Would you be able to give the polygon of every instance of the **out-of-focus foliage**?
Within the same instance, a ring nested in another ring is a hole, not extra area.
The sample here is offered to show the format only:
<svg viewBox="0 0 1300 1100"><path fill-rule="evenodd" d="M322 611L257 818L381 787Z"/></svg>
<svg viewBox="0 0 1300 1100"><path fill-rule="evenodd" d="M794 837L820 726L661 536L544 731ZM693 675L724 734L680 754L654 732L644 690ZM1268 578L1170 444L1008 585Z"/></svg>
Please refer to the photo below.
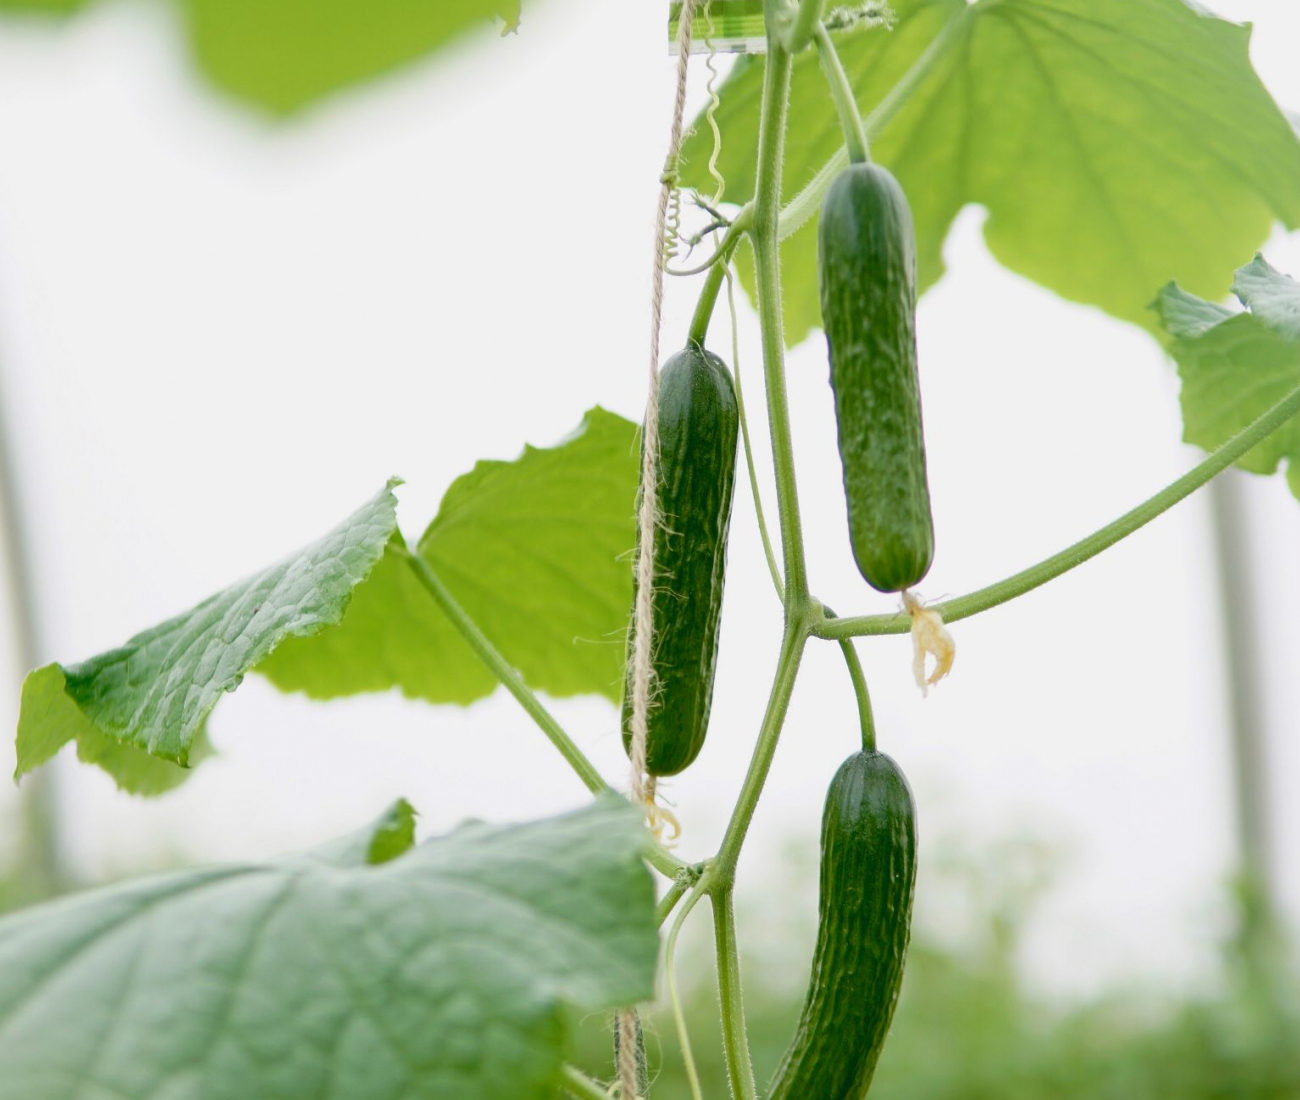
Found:
<svg viewBox="0 0 1300 1100"><path fill-rule="evenodd" d="M1044 878L995 883L996 870L991 862L959 865L917 892L923 910L912 945L897 1014L871 1092L871 1100L1295 1100L1300 1094L1300 988L1295 967L1264 919L1242 898L1241 932L1224 946L1218 980L1201 992L1180 994L1125 986L1082 1003L1063 1005L1032 991L1016 966L1024 926ZM753 950L744 968L748 1030L760 1091L777 1066L799 1015L814 932L805 922L793 932L778 905L740 914L741 940ZM728 1096L711 968L702 957L678 961L696 1058L705 1097ZM651 1096L671 1100L690 1096L670 1014L663 1008L647 1021L649 1058L657 1080ZM610 1076L609 1031L593 1016L584 1026L584 1065L594 1076ZM969 917L959 948L933 930L938 917L951 917L950 908ZM814 885L781 893L807 897L803 909L812 916ZM700 906L696 919L708 924L707 906ZM963 881L951 892L954 870Z"/></svg>
<svg viewBox="0 0 1300 1100"><path fill-rule="evenodd" d="M218 88L278 116L293 113L340 89L365 82L429 54L463 34L496 18L509 30L519 23L519 0L224 0L173 0L181 10L197 65ZM86 7L91 0L0 0L0 12L67 15Z"/></svg>

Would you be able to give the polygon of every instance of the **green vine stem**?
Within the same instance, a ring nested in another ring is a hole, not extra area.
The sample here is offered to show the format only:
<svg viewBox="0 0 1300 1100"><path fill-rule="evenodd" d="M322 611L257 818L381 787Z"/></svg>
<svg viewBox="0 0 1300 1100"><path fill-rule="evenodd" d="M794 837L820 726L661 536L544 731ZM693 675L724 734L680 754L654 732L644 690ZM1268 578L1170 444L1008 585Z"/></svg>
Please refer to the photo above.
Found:
<svg viewBox="0 0 1300 1100"><path fill-rule="evenodd" d="M790 26L789 33L785 41L785 48L792 54L800 52L808 43L815 33L815 29L820 23L825 0L801 0L798 10Z"/></svg>
<svg viewBox="0 0 1300 1100"><path fill-rule="evenodd" d="M872 142L898 113L933 70L944 60L966 32L976 10L976 6L963 6L948 22L908 70L869 114L863 124L866 139ZM779 236L783 241L811 219L819 210L822 197L833 179L848 163L847 150L840 148L780 213Z"/></svg>
<svg viewBox="0 0 1300 1100"><path fill-rule="evenodd" d="M1062 551L1006 579L966 595L934 605L946 622L954 622L1010 601L1075 568L1144 526L1213 478L1300 411L1300 388L1290 393L1260 417L1209 455L1206 459L1158 493L1109 524ZM903 613L822 620L814 623L813 633L820 637L836 640L855 636L905 633L910 630L910 617Z"/></svg>
<svg viewBox="0 0 1300 1100"><path fill-rule="evenodd" d="M725 1054L729 1079L735 1100L756 1100L752 1064L747 1041L732 896L736 862L772 762L807 637L807 623L802 619L794 623L787 623L775 679L751 763L717 857L706 873L713 903L720 1004Z"/></svg>
<svg viewBox="0 0 1300 1100"><path fill-rule="evenodd" d="M862 745L863 751L871 753L877 751L874 717L865 676L853 642L853 638L841 638L839 642L856 698L860 721ZM838 618L829 607L823 606L823 613L826 619Z"/></svg>
<svg viewBox="0 0 1300 1100"><path fill-rule="evenodd" d="M727 294L731 326L732 351L738 411L747 470L761 543L778 600L784 603L784 587L768 530L754 459L743 392L739 347L738 324L732 273L729 267L726 273Z"/></svg>
<svg viewBox="0 0 1300 1100"><path fill-rule="evenodd" d="M400 549L418 580L478 656L522 706L561 754L591 793L598 795L613 793L593 765L527 686L517 671L504 657L461 606L424 558L405 549ZM657 842L648 847L645 858L655 868L669 877L675 877L690 867Z"/></svg>
<svg viewBox="0 0 1300 1100"><path fill-rule="evenodd" d="M808 634L808 623L805 618L786 625L774 681L752 758L720 847L713 872L715 881L724 889L730 888L741 848L768 774L792 693Z"/></svg>
<svg viewBox="0 0 1300 1100"><path fill-rule="evenodd" d="M678 935L685 921L699 901L708 891L707 874L692 889L675 920L666 941L664 952L665 978L682 1056L693 1100L703 1100L700 1084L684 1013L676 981L675 958Z"/></svg>
<svg viewBox="0 0 1300 1100"><path fill-rule="evenodd" d="M818 55L843 132L848 160L852 163L861 163L870 160L868 143L851 84L846 74L828 30L823 23L817 22L813 32L813 39Z"/></svg>
<svg viewBox="0 0 1300 1100"><path fill-rule="evenodd" d="M715 888L711 895L713 909L724 1053L734 1100L757 1100L757 1093L749 1050L743 1009L739 955L735 927L734 906L731 885Z"/></svg>
<svg viewBox="0 0 1300 1100"><path fill-rule="evenodd" d="M801 615L807 604L808 589L785 377L779 263L778 224L782 162L792 64L791 57L772 32L774 5L769 5L768 54L765 67L752 238L755 252L756 296L759 311L764 369L782 545L787 620Z"/></svg>
<svg viewBox="0 0 1300 1100"><path fill-rule="evenodd" d="M678 876L657 904L655 917L657 925L661 926L672 913L677 904L685 893L693 887L691 881L684 876Z"/></svg>
<svg viewBox="0 0 1300 1100"><path fill-rule="evenodd" d="M610 1096L606 1089L576 1068L566 1064L561 1068L561 1082L566 1092L577 1100L610 1100Z"/></svg>
<svg viewBox="0 0 1300 1100"><path fill-rule="evenodd" d="M750 225L753 207L752 202L742 207L707 265L708 275L702 288L688 333L688 341L703 346L719 292L731 258L744 232Z"/></svg>

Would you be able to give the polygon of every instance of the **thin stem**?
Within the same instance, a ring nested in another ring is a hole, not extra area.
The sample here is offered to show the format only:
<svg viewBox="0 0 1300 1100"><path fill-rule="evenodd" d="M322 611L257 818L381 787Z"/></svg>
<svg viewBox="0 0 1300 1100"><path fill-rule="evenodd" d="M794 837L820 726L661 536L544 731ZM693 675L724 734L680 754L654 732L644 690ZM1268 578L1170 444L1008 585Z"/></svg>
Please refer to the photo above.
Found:
<svg viewBox="0 0 1300 1100"><path fill-rule="evenodd" d="M561 1067L562 1084L565 1090L577 1100L610 1100L610 1095L606 1089L575 1067L566 1064Z"/></svg>
<svg viewBox="0 0 1300 1100"><path fill-rule="evenodd" d="M935 605L946 622L954 622L1010 601L1075 568L1144 526L1195 491L1300 412L1300 389L1295 390L1170 485L1108 525L1058 553L1006 579L966 595ZM837 639L853 636L905 633L910 630L911 618L902 612L890 615L873 615L814 622L813 633L819 637Z"/></svg>
<svg viewBox="0 0 1300 1100"><path fill-rule="evenodd" d="M758 528L765 556L778 599L784 603L784 586L776 560L766 521L752 448L743 393L737 317L734 293L734 279L729 266L726 272L727 296L731 322L732 350L738 411L747 468Z"/></svg>
<svg viewBox="0 0 1300 1100"><path fill-rule="evenodd" d="M860 720L862 747L865 752L873 753L877 751L874 717L865 676L853 642L852 638L841 638L839 644L845 661L855 694ZM823 607L823 613L828 620L838 618L829 607Z"/></svg>
<svg viewBox="0 0 1300 1100"><path fill-rule="evenodd" d="M708 265L708 275L702 288L688 333L688 341L703 346L718 294L730 260L745 228L749 225L752 212L752 204L747 204L736 216Z"/></svg>
<svg viewBox="0 0 1300 1100"><path fill-rule="evenodd" d="M787 620L802 615L807 604L808 590L785 377L777 228L784 140L792 59L773 34L770 16L759 139L759 153L752 235L755 253L756 295L760 319L764 368L782 544Z"/></svg>
<svg viewBox="0 0 1300 1100"><path fill-rule="evenodd" d="M791 55L800 52L808 43L820 22L825 0L801 0L799 8L792 23L785 44Z"/></svg>
<svg viewBox="0 0 1300 1100"><path fill-rule="evenodd" d="M702 1093L685 1018L677 985L675 970L675 955L678 936L685 921L698 902L708 892L709 884L707 874L696 883L674 922L665 945L665 978L682 1056L693 1100L702 1100Z"/></svg>
<svg viewBox="0 0 1300 1100"><path fill-rule="evenodd" d="M715 939L724 1052L734 1100L758 1100L748 1044L743 1005L739 956L735 926L734 906L731 888L727 887L711 891L714 919Z"/></svg>
<svg viewBox="0 0 1300 1100"><path fill-rule="evenodd" d="M464 610L424 558L407 550L401 550L416 577L475 652L539 726L592 794L601 794L611 790L594 766L527 686L518 672L505 658Z"/></svg>
<svg viewBox="0 0 1300 1100"><path fill-rule="evenodd" d="M916 90L947 56L965 31L978 6L969 5L961 7L908 70L869 114L863 124L865 139L873 142L912 96ZM841 147L786 207L780 214L779 238L783 240L796 231L817 213L824 193L833 179L848 164L848 153Z"/></svg>
<svg viewBox="0 0 1300 1100"><path fill-rule="evenodd" d="M853 163L861 163L870 160L868 142L852 88L829 33L824 24L818 22L813 33L813 40L816 46L819 59L843 131L848 159Z"/></svg>
<svg viewBox="0 0 1300 1100"><path fill-rule="evenodd" d="M770 768L797 675L808 632L807 622L801 619L787 624L769 699L750 764L716 859L715 875L726 885L733 879L736 863Z"/></svg>
<svg viewBox="0 0 1300 1100"><path fill-rule="evenodd" d="M464 610L424 558L403 548L401 552L419 581L478 656L516 699L559 751L591 793L601 795L613 793L592 764L524 682L518 672L505 658ZM690 865L676 857L656 840L648 846L645 857L649 864L670 878L690 869Z"/></svg>
<svg viewBox="0 0 1300 1100"><path fill-rule="evenodd" d="M661 926L671 914L680 899L692 886L691 880L684 876L678 876L656 905L656 924Z"/></svg>

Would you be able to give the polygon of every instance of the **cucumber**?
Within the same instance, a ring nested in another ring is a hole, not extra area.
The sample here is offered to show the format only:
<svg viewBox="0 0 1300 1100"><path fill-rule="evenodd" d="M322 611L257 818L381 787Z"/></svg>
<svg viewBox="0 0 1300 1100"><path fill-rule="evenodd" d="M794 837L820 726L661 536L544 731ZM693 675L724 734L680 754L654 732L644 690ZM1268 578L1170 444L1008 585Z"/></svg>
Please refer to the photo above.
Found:
<svg viewBox="0 0 1300 1100"><path fill-rule="evenodd" d="M819 230L819 265L822 312L827 339L852 551L866 582L882 592L901 591L919 582L930 569L934 545L920 406L915 331L915 234L907 199L894 177L878 164L852 164L834 179L823 200Z"/></svg>
<svg viewBox="0 0 1300 1100"><path fill-rule="evenodd" d="M889 755L863 751L848 758L835 775L827 795L822 824L819 928L808 994L795 1036L776 1074L767 1100L859 1100L866 1095L894 1012L909 939L916 867L915 807L907 780Z"/></svg>
<svg viewBox="0 0 1300 1100"><path fill-rule="evenodd" d="M652 697L647 730L647 770L653 777L681 773L696 757L704 744L712 698L728 534L734 487L739 417L733 379L723 360L693 343L671 357L661 370L659 385L659 524L656 528ZM625 747L630 748L631 692L625 689L622 714ZM635 616L628 636L630 653Z"/></svg>

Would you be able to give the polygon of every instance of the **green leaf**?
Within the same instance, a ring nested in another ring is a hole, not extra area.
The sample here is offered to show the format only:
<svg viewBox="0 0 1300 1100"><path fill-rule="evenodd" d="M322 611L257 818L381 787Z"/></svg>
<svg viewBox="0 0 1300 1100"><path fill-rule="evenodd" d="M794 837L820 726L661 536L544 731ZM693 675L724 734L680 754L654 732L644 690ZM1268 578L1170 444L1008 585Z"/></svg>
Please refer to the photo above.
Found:
<svg viewBox="0 0 1300 1100"><path fill-rule="evenodd" d="M1233 286L1250 312L1234 314L1220 306L1202 301L1171 283L1162 290L1153 306L1171 340L1170 351L1177 363L1182 385L1180 396L1185 440L1208 451L1215 449L1300 385L1300 284L1278 272L1259 257L1238 272ZM1300 499L1300 418L1268 437L1239 460L1237 466L1255 473L1272 474L1286 460L1288 485Z"/></svg>
<svg viewBox="0 0 1300 1100"><path fill-rule="evenodd" d="M1000 262L1070 299L1099 306L1116 317L1148 325L1147 303L1169 277L1202 297L1219 298L1229 289L1223 273L1242 263L1267 236L1274 221L1300 226L1300 141L1249 65L1249 29L1215 18L1180 0L981 0L968 9L963 0L896 0L897 29L859 29L839 38L841 56L864 111L874 107L950 18L964 19L955 44L873 143L873 155L896 174L909 196L916 222L920 284L927 288L943 274L942 246L956 213L971 203L986 207L985 240ZM843 143L813 50L795 59L790 132L783 185L787 198L803 186ZM739 66L722 88L722 168L730 201L752 196L762 63ZM787 337L793 344L819 323L815 233L806 226L783 245ZM712 140L708 127L699 122L685 149L685 181L711 194L706 165Z"/></svg>
<svg viewBox="0 0 1300 1100"><path fill-rule="evenodd" d="M287 116L339 90L368 81L406 65L452 42L459 36L499 18L504 33L518 27L520 0L436 0L426 3L397 0L173 0L180 8L198 68L220 89L271 113ZM8 11L64 15L83 9L89 0L0 0L0 15Z"/></svg>
<svg viewBox="0 0 1300 1100"><path fill-rule="evenodd" d="M26 14L66 16L79 11L88 5L93 0L0 0L0 14L11 12Z"/></svg>
<svg viewBox="0 0 1300 1100"><path fill-rule="evenodd" d="M219 88L274 112L288 115L342 88L367 81L426 55L469 30L502 16L510 27L518 21L518 0L438 0L424 3L397 0L178 0L188 18L190 41L200 68Z"/></svg>
<svg viewBox="0 0 1300 1100"><path fill-rule="evenodd" d="M1237 271L1231 289L1259 322L1288 340L1300 342L1300 283L1275 270L1260 254L1251 263Z"/></svg>
<svg viewBox="0 0 1300 1100"><path fill-rule="evenodd" d="M411 809L400 804L373 828L306 855L274 861L163 874L72 897L0 919L0 1100L122 1100L126 1098L330 1100L551 1100L569 1039L565 1005L588 1013L650 998L657 952L653 884L639 857L647 835L628 804L612 799L573 814L517 827L464 826L446 837L412 848L409 836L377 866L370 854L395 820L409 821Z"/></svg>
<svg viewBox="0 0 1300 1100"><path fill-rule="evenodd" d="M461 604L533 688L558 696L595 693L616 700L621 690L624 640L631 601L631 568L627 557L635 542L634 508L638 473L636 426L622 417L594 407L574 434L553 449L528 448L516 461L484 461L452 484L417 547ZM282 689L325 698L396 687L409 697L463 705L491 694L497 682L426 593L397 553L389 552L358 592L341 626L314 637L288 640L257 670Z"/></svg>
<svg viewBox="0 0 1300 1100"><path fill-rule="evenodd" d="M101 765L126 789L143 794L158 793L178 783L201 754L194 749L209 713L224 693L236 689L245 674L288 637L311 635L341 620L355 586L371 572L396 528L394 481L341 525L296 555L212 597L186 613L135 636L123 646L76 665L53 664L32 672L24 682L17 738L18 777L48 760L67 742L75 739L81 759Z"/></svg>

